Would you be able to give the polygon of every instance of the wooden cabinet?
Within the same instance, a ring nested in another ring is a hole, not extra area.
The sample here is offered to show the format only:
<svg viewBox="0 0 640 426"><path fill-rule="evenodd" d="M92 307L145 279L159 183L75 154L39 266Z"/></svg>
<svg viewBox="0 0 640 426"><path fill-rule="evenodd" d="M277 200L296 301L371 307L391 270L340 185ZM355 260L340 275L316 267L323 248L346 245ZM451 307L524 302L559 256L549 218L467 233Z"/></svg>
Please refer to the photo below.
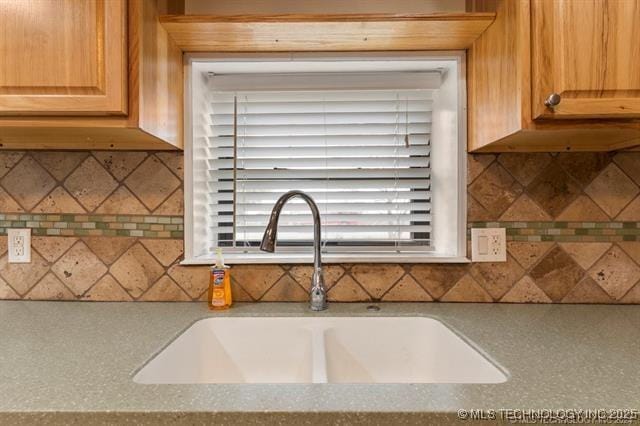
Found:
<svg viewBox="0 0 640 426"><path fill-rule="evenodd" d="M595 0L587 1L565 0L534 0L531 7L532 19L532 98L533 118L572 118L595 117L613 118L640 117L640 0ZM553 94L560 94L559 103L552 107L545 106L545 101Z"/></svg>
<svg viewBox="0 0 640 426"><path fill-rule="evenodd" d="M474 43L468 53L469 151L479 152L530 151L606 151L626 148L640 144L640 0L499 0L497 4L495 22ZM552 94L560 95L557 104L544 104Z"/></svg>
<svg viewBox="0 0 640 426"><path fill-rule="evenodd" d="M0 0L0 105L0 115L53 114L121 115L127 113L127 59L126 36L126 4L124 0Z"/></svg>
<svg viewBox="0 0 640 426"><path fill-rule="evenodd" d="M182 122L183 88L182 53L158 22L158 2L154 0L0 0L0 149L174 149L182 147Z"/></svg>

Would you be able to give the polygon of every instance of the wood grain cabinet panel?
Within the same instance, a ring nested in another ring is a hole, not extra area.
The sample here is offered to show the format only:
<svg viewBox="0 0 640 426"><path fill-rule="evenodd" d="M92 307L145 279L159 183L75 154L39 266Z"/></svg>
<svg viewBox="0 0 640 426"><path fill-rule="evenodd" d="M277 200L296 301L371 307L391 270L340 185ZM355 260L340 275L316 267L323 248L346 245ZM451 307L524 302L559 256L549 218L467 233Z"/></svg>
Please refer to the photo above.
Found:
<svg viewBox="0 0 640 426"><path fill-rule="evenodd" d="M0 115L123 115L127 113L127 87L126 0L0 0Z"/></svg>
<svg viewBox="0 0 640 426"><path fill-rule="evenodd" d="M496 7L496 20L473 44L468 53L468 149L472 152L528 152L611 151L640 145L640 0L499 0L495 1L475 0L473 10L485 10L481 6L491 3ZM561 96L558 104L552 107L546 106L545 101L553 92Z"/></svg>
<svg viewBox="0 0 640 426"><path fill-rule="evenodd" d="M159 0L0 0L0 149L70 149L175 150L183 147L183 54L158 21ZM161 0L164 11L167 0Z"/></svg>
<svg viewBox="0 0 640 426"><path fill-rule="evenodd" d="M534 0L531 5L532 39L532 104L533 118L590 118L594 117L611 118L625 117L630 118L640 117L640 0ZM562 100L554 107L545 106L545 100L553 93L559 94Z"/></svg>

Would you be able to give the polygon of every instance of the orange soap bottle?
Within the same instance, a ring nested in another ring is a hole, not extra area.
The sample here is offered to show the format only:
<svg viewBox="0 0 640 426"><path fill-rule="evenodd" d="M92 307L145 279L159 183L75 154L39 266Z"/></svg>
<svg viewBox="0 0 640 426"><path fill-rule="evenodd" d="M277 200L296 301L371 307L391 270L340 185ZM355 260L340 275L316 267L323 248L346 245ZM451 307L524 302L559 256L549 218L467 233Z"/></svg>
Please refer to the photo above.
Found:
<svg viewBox="0 0 640 426"><path fill-rule="evenodd" d="M208 305L211 310L222 310L230 308L232 303L232 298L230 280L230 268L224 264L221 248L216 250L217 258L216 265L212 267L210 273L210 279L208 295Z"/></svg>

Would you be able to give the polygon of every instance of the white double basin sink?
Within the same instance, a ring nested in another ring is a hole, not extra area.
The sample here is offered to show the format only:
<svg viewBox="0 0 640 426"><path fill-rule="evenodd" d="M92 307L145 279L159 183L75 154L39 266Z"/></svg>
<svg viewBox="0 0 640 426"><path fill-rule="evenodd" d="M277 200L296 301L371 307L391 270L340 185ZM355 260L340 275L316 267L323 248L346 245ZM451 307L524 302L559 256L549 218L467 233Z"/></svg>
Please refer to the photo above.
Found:
<svg viewBox="0 0 640 426"><path fill-rule="evenodd" d="M147 363L134 377L135 382L145 384L319 383L498 383L506 381L506 375L477 350L438 320L421 317L221 317L204 319L196 322Z"/></svg>

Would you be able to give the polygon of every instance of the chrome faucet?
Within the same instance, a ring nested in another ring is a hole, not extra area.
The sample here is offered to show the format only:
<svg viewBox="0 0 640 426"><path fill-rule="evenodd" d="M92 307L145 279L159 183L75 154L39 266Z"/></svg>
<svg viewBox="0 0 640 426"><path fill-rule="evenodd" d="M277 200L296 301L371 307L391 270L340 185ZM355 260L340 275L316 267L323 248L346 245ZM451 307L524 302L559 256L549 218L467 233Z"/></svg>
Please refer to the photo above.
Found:
<svg viewBox="0 0 640 426"><path fill-rule="evenodd" d="M260 249L267 252L274 252L277 234L277 230L278 222L281 211L284 206L291 198L298 197L302 198L310 207L314 223L314 268L311 285L310 296L310 308L314 311L321 311L327 309L326 291L323 278L321 258L321 224L319 210L314 200L308 195L301 191L293 190L282 195L275 204L269 219L268 224L263 236Z"/></svg>

